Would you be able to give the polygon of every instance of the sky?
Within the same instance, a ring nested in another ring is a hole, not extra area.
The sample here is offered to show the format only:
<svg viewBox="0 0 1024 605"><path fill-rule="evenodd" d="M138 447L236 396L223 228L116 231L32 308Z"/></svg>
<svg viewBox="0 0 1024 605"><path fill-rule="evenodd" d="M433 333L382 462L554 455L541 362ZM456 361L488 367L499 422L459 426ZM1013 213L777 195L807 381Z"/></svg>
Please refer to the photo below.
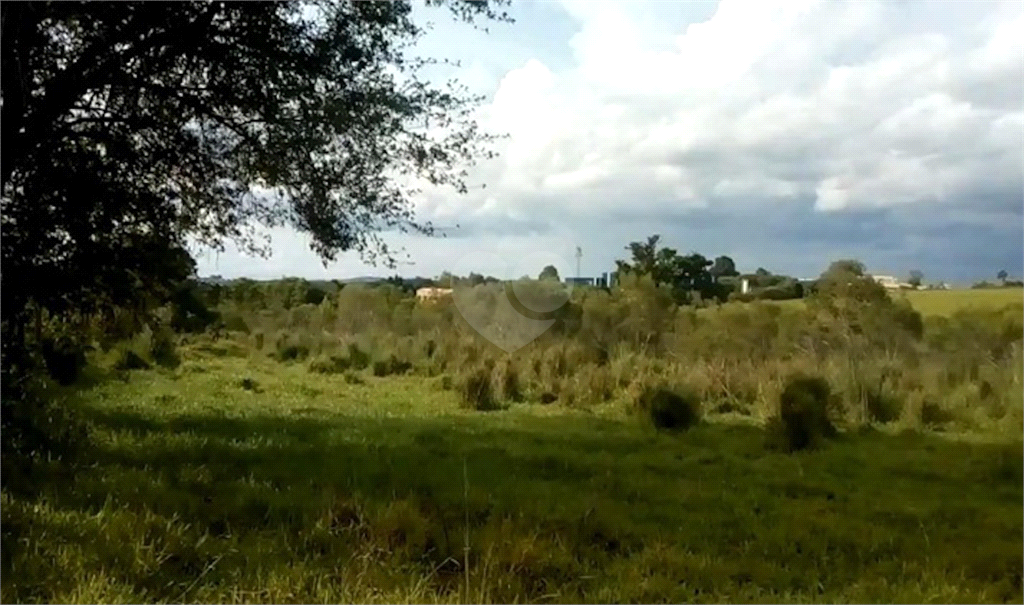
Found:
<svg viewBox="0 0 1024 605"><path fill-rule="evenodd" d="M470 193L427 188L414 201L418 218L441 228L446 238L387 234L388 244L404 249L411 261L395 270L364 264L356 252L346 253L326 267L310 249L308 237L285 228L271 231L273 254L267 259L244 256L230 246L222 254L198 249L199 274L264 279L293 276L315 279L478 272L504 278L533 275L553 263L564 277L580 270L585 277L612 270L628 244L658 233L663 243L684 253L731 256L742 272L761 268L798 277L816 277L833 260L856 257L873 273L901 276L916 268L930 281L966 282L995 276L1000 269L1020 277L1024 263L1024 3L972 1L772 0L671 1L523 0L509 7L515 24L493 23L480 32L434 8L416 8L416 19L434 24L417 49L423 55L460 60L461 66L430 72L439 82L452 76L486 99L476 114L482 128L509 136L496 145L499 156L470 168Z"/></svg>

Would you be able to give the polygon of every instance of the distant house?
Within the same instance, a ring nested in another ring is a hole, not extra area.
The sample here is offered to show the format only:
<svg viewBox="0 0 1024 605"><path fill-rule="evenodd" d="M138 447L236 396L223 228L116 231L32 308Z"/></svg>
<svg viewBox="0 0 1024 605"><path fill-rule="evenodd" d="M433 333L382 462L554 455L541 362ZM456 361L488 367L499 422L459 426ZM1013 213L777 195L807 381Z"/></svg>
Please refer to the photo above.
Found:
<svg viewBox="0 0 1024 605"><path fill-rule="evenodd" d="M431 301L440 299L451 294L453 290L449 288L424 287L416 290L416 296L419 301Z"/></svg>
<svg viewBox="0 0 1024 605"><path fill-rule="evenodd" d="M883 275L872 275L871 278L884 287L888 289L916 289L916 287L908 283L902 282L897 278L893 276Z"/></svg>
<svg viewBox="0 0 1024 605"><path fill-rule="evenodd" d="M589 277L567 277L563 282L569 285L583 285L594 286L596 281L595 278Z"/></svg>

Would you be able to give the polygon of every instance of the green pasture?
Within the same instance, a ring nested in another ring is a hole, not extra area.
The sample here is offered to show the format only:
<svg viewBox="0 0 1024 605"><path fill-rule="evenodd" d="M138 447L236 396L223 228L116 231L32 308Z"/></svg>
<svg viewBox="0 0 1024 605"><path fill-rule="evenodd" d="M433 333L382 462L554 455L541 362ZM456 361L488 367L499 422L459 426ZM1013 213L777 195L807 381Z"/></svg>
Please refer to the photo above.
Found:
<svg viewBox="0 0 1024 605"><path fill-rule="evenodd" d="M465 411L439 378L310 374L303 363L285 364L225 348L215 356L192 349L177 369L144 370L64 394L90 430L81 463L71 468L45 465L42 490L11 490L3 494L3 602L787 602L1022 602L1022 442L958 440L928 434L872 430L844 434L823 450L789 454L766 452L759 427L712 421L680 434L658 433L617 400L587 411L526 402L498 412Z"/></svg>

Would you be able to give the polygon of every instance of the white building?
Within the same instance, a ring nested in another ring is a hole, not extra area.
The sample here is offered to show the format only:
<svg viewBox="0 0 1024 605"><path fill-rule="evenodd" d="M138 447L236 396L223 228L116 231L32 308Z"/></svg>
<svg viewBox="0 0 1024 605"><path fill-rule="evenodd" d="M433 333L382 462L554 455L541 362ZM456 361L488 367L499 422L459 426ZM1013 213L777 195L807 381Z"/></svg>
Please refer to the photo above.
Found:
<svg viewBox="0 0 1024 605"><path fill-rule="evenodd" d="M887 289L902 289L906 288L913 289L917 289L909 283L901 282L897 277L886 275L873 275L870 277Z"/></svg>

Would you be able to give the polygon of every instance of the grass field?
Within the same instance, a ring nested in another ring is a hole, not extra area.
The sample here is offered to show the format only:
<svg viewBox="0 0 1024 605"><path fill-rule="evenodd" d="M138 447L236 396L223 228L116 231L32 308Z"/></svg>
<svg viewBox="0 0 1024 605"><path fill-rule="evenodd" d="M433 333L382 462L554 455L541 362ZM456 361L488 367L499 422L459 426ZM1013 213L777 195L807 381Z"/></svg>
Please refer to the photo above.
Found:
<svg viewBox="0 0 1024 605"><path fill-rule="evenodd" d="M988 288L980 289L897 291L892 293L894 299L906 298L916 310L925 316L949 316L959 310L974 309L1000 309L1015 303L1024 303L1024 289L1016 288ZM775 304L786 306L797 306L805 304L802 299L777 301Z"/></svg>
<svg viewBox="0 0 1024 605"><path fill-rule="evenodd" d="M80 391L71 404L89 424L88 462L68 474L51 477L43 494L3 494L4 601L91 602L914 602L1022 602L1022 442L996 442L878 431L843 435L823 450L792 454L768 453L758 426L712 421L682 434L658 433L615 400L588 412L530 403L491 413L465 411L436 378L351 376L310 374L304 364L280 364L256 357L211 357L192 350L176 370L145 370Z"/></svg>
<svg viewBox="0 0 1024 605"><path fill-rule="evenodd" d="M1010 304L1024 302L1024 289L1018 288L989 288L989 289L909 291L904 294L914 307L924 315L934 315L949 316L961 309L974 308L997 309Z"/></svg>

